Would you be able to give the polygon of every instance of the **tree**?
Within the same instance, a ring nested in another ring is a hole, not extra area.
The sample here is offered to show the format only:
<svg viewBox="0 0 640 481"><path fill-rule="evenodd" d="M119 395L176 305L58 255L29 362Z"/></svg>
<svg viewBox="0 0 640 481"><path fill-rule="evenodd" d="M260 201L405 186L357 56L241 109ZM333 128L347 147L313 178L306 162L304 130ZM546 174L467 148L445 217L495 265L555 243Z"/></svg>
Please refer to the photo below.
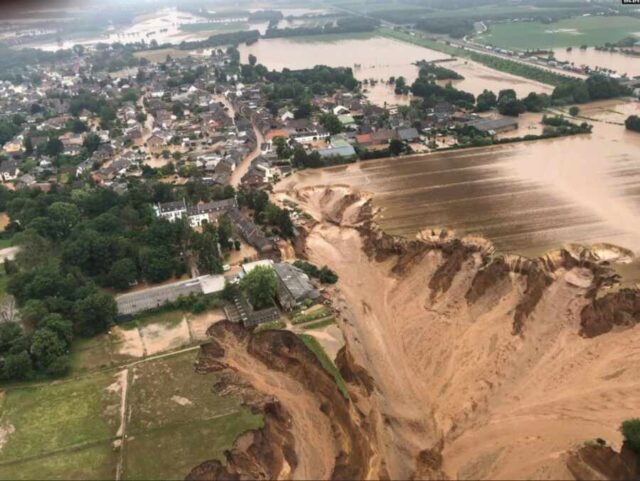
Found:
<svg viewBox="0 0 640 481"><path fill-rule="evenodd" d="M334 284L338 281L338 277L336 273L330 269L325 265L319 271L318 278L322 283L327 284Z"/></svg>
<svg viewBox="0 0 640 481"><path fill-rule="evenodd" d="M571 106L569 110L569 114L574 117L578 115L580 111L579 107L575 106Z"/></svg>
<svg viewBox="0 0 640 481"><path fill-rule="evenodd" d="M14 354L8 354L4 359L4 365L2 374L4 379L21 380L27 379L31 376L33 369L31 358L28 352L24 350Z"/></svg>
<svg viewBox="0 0 640 481"><path fill-rule="evenodd" d="M54 137L50 137L47 142L45 148L45 154L52 157L55 157L63 152L64 146L58 138Z"/></svg>
<svg viewBox="0 0 640 481"><path fill-rule="evenodd" d="M108 327L114 323L117 316L117 306L115 300L109 294L97 292L79 300L74 304L73 313L77 328L81 335L90 336L102 332Z"/></svg>
<svg viewBox="0 0 640 481"><path fill-rule="evenodd" d="M94 133L89 133L85 138L83 142L83 146L87 151L89 155L93 154L98 148L100 144L101 140L98 135Z"/></svg>
<svg viewBox="0 0 640 481"><path fill-rule="evenodd" d="M389 144L389 150L392 155L400 155L404 150L404 145L401 140L396 139L392 139Z"/></svg>
<svg viewBox="0 0 640 481"><path fill-rule="evenodd" d="M77 134L85 132L89 130L89 128L86 123L82 121L79 119L73 119L70 123L70 128L73 133Z"/></svg>
<svg viewBox="0 0 640 481"><path fill-rule="evenodd" d="M57 334L59 338L65 342L68 348L70 347L73 337L72 328L73 330L72 322L66 319L63 319L60 314L50 314L41 319L41 320L38 324L38 329L49 329Z"/></svg>
<svg viewBox="0 0 640 481"><path fill-rule="evenodd" d="M549 101L548 96L544 94L538 94L532 91L523 101L527 111L532 112L540 112L549 105Z"/></svg>
<svg viewBox="0 0 640 481"><path fill-rule="evenodd" d="M295 111L293 116L297 119L307 118L311 115L312 109L312 105L308 102L302 102Z"/></svg>
<svg viewBox="0 0 640 481"><path fill-rule="evenodd" d="M22 329L18 323L14 322L2 322L0 325L0 353L5 352L11 348L16 339L23 335Z"/></svg>
<svg viewBox="0 0 640 481"><path fill-rule="evenodd" d="M626 119L625 124L626 129L629 130L636 132L640 132L640 117L636 115L631 115Z"/></svg>
<svg viewBox="0 0 640 481"><path fill-rule="evenodd" d="M257 57L250 53L248 57L249 65L254 66L256 65L257 61Z"/></svg>
<svg viewBox="0 0 640 481"><path fill-rule="evenodd" d="M395 81L395 86L394 91L396 95L405 95L409 92L409 88L406 84L406 80L403 76L399 76Z"/></svg>
<svg viewBox="0 0 640 481"><path fill-rule="evenodd" d="M108 281L111 286L117 289L122 290L126 289L137 280L138 274L136 265L130 258L124 258L117 261L112 265L108 275Z"/></svg>
<svg viewBox="0 0 640 481"><path fill-rule="evenodd" d="M68 202L54 202L47 210L47 232L41 232L42 235L46 235L51 238L58 239L62 239L67 237L71 230L80 220L80 213L76 205Z"/></svg>
<svg viewBox="0 0 640 481"><path fill-rule="evenodd" d="M332 113L326 113L320 116L319 123L332 135L342 132L342 125L338 117Z"/></svg>
<svg viewBox="0 0 640 481"><path fill-rule="evenodd" d="M140 254L140 262L143 277L149 282L156 283L164 281L170 278L173 273L173 261L169 253L166 248L160 247L151 248L150 247L142 250Z"/></svg>
<svg viewBox="0 0 640 481"><path fill-rule="evenodd" d="M505 97L498 101L498 111L503 115L516 117L525 112L526 108L525 104L521 101L514 98Z"/></svg>
<svg viewBox="0 0 640 481"><path fill-rule="evenodd" d="M620 430L625 440L636 453L640 454L640 418L635 418L624 421L621 425Z"/></svg>
<svg viewBox="0 0 640 481"><path fill-rule="evenodd" d="M272 305L277 291L277 278L273 269L265 266L258 266L249 272L240 282L240 288L247 296L250 302L255 309L261 309Z"/></svg>
<svg viewBox="0 0 640 481"><path fill-rule="evenodd" d="M59 357L64 355L67 351L67 347L64 341L52 330L46 328L39 329L34 333L30 350L31 354L38 369L45 370Z"/></svg>

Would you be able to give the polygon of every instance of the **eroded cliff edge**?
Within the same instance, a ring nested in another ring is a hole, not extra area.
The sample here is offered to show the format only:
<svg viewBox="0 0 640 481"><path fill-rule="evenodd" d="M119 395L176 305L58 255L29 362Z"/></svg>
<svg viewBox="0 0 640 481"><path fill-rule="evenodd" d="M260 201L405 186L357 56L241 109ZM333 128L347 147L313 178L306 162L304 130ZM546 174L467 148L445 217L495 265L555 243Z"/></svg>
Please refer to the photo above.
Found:
<svg viewBox="0 0 640 481"><path fill-rule="evenodd" d="M342 278L333 293L347 347L338 355L337 363L348 385L350 400L342 399L331 378L314 364L293 334L277 331L252 336L233 326L211 327L212 346L203 348L200 367L234 374L224 379L227 386L244 386L247 403L266 413L265 429L239 439L225 466L207 462L192 471L192 479L279 478L415 478L419 479L545 477L573 479L576 475L570 466L571 455L585 440L602 437L619 442L618 422L634 415L634 400L640 398L640 381L633 374L640 365L640 354L633 347L639 340L637 290L597 296L600 289L615 282L615 273L591 249L575 246L535 259L496 255L487 240L450 238L445 231L426 231L415 241L389 236L377 228L370 198L336 186L300 190L286 194L314 218L297 247L300 254L317 263L330 265ZM267 439L283 447L273 452Z"/></svg>

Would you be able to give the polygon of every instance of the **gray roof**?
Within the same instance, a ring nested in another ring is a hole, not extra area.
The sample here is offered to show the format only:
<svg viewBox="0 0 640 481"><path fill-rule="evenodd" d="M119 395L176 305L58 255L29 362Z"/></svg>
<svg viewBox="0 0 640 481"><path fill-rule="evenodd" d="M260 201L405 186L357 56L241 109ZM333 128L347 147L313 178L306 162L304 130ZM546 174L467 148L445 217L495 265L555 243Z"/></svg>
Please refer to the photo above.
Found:
<svg viewBox="0 0 640 481"><path fill-rule="evenodd" d="M274 269L280 280L295 300L300 301L306 298L316 299L319 295L318 291L312 285L308 276L300 269L288 263L278 263L274 265Z"/></svg>
<svg viewBox="0 0 640 481"><path fill-rule="evenodd" d="M399 128L397 132L400 139L404 141L411 140L415 139L419 137L419 134L416 128L410 127L412 128L406 128L400 129Z"/></svg>
<svg viewBox="0 0 640 481"><path fill-rule="evenodd" d="M502 129L508 127L517 127L518 123L516 118L502 117L497 119L479 119L468 122L465 125L473 127L481 131L486 131L497 130Z"/></svg>
<svg viewBox="0 0 640 481"><path fill-rule="evenodd" d="M353 147L349 145L350 146L336 147L338 148L322 149L318 150L318 152L322 158L337 156L344 157L350 157L356 155L356 153Z"/></svg>
<svg viewBox="0 0 640 481"><path fill-rule="evenodd" d="M116 300L119 316L128 316L160 307L166 303L175 301L182 296L188 296L191 294L197 294L219 292L224 288L224 278L220 276L205 275L197 278L185 280L146 289L117 296Z"/></svg>

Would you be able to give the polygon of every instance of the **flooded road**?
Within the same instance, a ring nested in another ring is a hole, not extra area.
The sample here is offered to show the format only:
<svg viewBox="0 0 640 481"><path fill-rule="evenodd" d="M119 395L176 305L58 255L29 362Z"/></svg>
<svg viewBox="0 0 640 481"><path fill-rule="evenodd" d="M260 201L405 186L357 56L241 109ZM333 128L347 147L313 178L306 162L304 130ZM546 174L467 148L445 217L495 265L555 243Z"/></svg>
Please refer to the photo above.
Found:
<svg viewBox="0 0 640 481"><path fill-rule="evenodd" d="M623 126L608 122L622 122L631 112L640 112L638 103L601 102L583 108L581 114L602 121L594 123L594 134L559 139L438 153L401 158L376 160L316 171L304 171L285 181L282 187L289 185L347 184L374 193L374 204L381 209L379 221L387 232L411 237L424 228L445 227L460 235L481 235L490 239L499 251L534 256L570 242L589 243L607 242L627 247L640 254L640 134L625 131Z"/></svg>
<svg viewBox="0 0 640 481"><path fill-rule="evenodd" d="M399 105L408 103L411 97L394 95L392 86L385 84L390 77L404 76L409 84L416 79L418 72L415 62L422 60L428 61L450 59L449 55L405 42L383 37L359 38L344 38L338 37L333 41L306 39L262 39L250 46L240 45L241 62L247 62L249 53L255 55L260 63L271 69L280 70L284 68L297 69L309 68L318 65L353 67L354 75L358 80L378 80L377 86L367 86L367 95L371 102L381 105ZM480 64L462 59L458 59L442 64L464 75L464 80L453 82L456 87L477 95L485 89L493 90L497 93L500 89L513 88L519 96L525 96L532 91L548 93L552 92L552 87L544 84L490 69Z"/></svg>

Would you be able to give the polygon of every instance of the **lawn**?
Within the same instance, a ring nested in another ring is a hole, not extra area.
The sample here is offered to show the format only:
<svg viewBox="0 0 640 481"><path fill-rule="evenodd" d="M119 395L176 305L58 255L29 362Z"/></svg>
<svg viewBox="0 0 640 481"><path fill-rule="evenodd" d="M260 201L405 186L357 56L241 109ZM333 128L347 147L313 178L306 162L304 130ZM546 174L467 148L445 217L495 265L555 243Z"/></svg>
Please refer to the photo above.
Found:
<svg viewBox="0 0 640 481"><path fill-rule="evenodd" d="M323 306L315 309L311 309L306 311L302 313L297 314L292 317L292 324L296 325L325 318L331 315L332 313L331 309Z"/></svg>
<svg viewBox="0 0 640 481"><path fill-rule="evenodd" d="M489 31L485 34L476 38L480 42L494 45L502 48L521 49L576 47L583 45L594 46L601 46L608 42L616 42L628 36L637 35L640 31L640 18L617 16L603 17L599 16L591 17L577 17L563 20L549 24L545 24L537 22L527 22L505 23L491 25Z"/></svg>
<svg viewBox="0 0 640 481"><path fill-rule="evenodd" d="M35 480L44 479L67 480L114 479L115 475L118 455L111 442L104 442L84 448L69 450L25 461L0 466L0 479Z"/></svg>
<svg viewBox="0 0 640 481"><path fill-rule="evenodd" d="M5 442L0 451L0 478L31 477L28 472L32 472L39 479L53 477L84 477L83 459L90 455L83 450L91 448L93 465L100 466L100 472L105 473L114 469L112 447L106 448L116 435L120 422L120 393L116 388L117 375L112 372L99 374L70 381L31 387L11 389L3 394L0 420L0 430ZM62 450L73 452L73 456L59 456ZM42 470L37 472L30 463L39 463ZM23 472L25 462L28 466L27 473Z"/></svg>
<svg viewBox="0 0 640 481"><path fill-rule="evenodd" d="M195 350L129 365L127 397L127 419L123 452L114 446L121 420L121 377L117 371L99 372L87 376L39 386L10 389L0 395L0 479L114 479L121 453L123 460L123 479L183 479L192 468L209 459L223 459L223 454L241 433L262 427L262 416L251 413L236 397L219 395L212 389L217 379L215 374L200 375L193 370L197 354ZM81 347L85 350L97 349L98 344L87 342Z"/></svg>
<svg viewBox="0 0 640 481"><path fill-rule="evenodd" d="M124 479L183 479L193 467L209 459L222 459L224 450L229 449L237 437L247 430L262 427L262 416L252 414L247 408L241 407L239 399L231 396L222 396L215 393L213 387L216 381L215 374L201 375L194 372L195 352L187 352L138 364L132 367L132 381L129 392L130 419L127 425L127 439L125 451Z"/></svg>

